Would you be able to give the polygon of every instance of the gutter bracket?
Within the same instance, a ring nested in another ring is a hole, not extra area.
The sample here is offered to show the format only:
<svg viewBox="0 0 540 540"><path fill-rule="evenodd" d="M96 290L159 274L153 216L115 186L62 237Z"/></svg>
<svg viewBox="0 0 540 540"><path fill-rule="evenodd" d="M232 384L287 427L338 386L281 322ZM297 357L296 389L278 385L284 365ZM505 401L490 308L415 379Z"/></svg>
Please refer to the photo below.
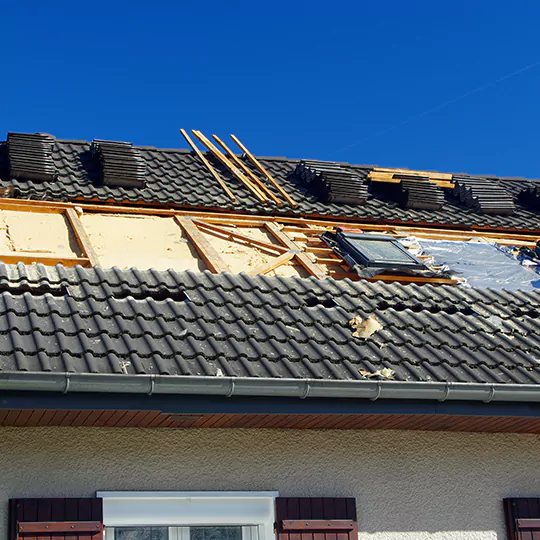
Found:
<svg viewBox="0 0 540 540"><path fill-rule="evenodd" d="M490 386L490 390L488 398L485 400L483 400L486 404L491 402L493 400L495 393L495 387L492 383Z"/></svg>
<svg viewBox="0 0 540 540"><path fill-rule="evenodd" d="M382 386L380 382L378 382L377 385L377 392L375 396L369 399L372 401L376 401L380 397L382 390Z"/></svg>
<svg viewBox="0 0 540 540"><path fill-rule="evenodd" d="M306 381L306 387L303 394L300 397L300 399L306 399L308 396L310 392L310 388L311 389L309 381Z"/></svg>
<svg viewBox="0 0 540 540"><path fill-rule="evenodd" d="M64 390L63 388L62 394L64 394L64 395L68 393L70 386L70 373L67 373L66 371L65 378L66 380Z"/></svg>
<svg viewBox="0 0 540 540"><path fill-rule="evenodd" d="M235 390L235 381L233 380L231 380L230 390L229 391L226 395L227 398L233 397L232 396Z"/></svg>
<svg viewBox="0 0 540 540"><path fill-rule="evenodd" d="M445 390L443 398L438 400L440 402L444 402L448 399L450 391L451 382L447 381L445 386Z"/></svg>
<svg viewBox="0 0 540 540"><path fill-rule="evenodd" d="M149 391L147 395L151 396L153 393L155 389L155 381L156 375L154 374L153 373L150 377L150 387Z"/></svg>

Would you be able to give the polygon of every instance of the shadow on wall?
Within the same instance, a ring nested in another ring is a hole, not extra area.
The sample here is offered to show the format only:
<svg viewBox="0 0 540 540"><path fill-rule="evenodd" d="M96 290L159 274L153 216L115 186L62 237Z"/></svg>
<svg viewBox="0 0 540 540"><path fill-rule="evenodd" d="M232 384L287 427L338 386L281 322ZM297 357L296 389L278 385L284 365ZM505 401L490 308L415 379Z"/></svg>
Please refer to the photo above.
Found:
<svg viewBox="0 0 540 540"><path fill-rule="evenodd" d="M93 496L97 490L178 490L278 490L282 496L356 496L361 539L470 540L505 539L502 505L503 497L540 495L540 468L534 467L540 448L540 436L532 435L381 431L204 430L68 428L0 428L0 473L1 527L6 530L8 497L48 497Z"/></svg>

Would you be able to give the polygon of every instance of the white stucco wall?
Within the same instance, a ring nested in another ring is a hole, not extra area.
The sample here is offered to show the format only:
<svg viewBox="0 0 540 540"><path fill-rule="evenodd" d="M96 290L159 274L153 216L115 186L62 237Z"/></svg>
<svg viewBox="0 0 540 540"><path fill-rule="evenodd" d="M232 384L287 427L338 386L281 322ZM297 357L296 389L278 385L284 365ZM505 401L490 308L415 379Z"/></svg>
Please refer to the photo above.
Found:
<svg viewBox="0 0 540 540"><path fill-rule="evenodd" d="M381 431L175 430L72 428L1 428L0 433L0 538L5 538L8 497L92 496L98 490L278 490L284 496L356 496L361 539L380 540L468 540L505 539L501 499L510 496L540 496L540 437L532 435L503 435Z"/></svg>

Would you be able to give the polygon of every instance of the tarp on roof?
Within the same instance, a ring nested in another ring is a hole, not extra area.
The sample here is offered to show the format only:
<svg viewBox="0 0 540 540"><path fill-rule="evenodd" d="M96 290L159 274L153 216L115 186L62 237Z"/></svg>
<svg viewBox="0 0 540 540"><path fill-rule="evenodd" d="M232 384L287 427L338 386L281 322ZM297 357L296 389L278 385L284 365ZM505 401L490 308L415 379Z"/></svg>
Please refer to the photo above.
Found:
<svg viewBox="0 0 540 540"><path fill-rule="evenodd" d="M446 266L455 277L463 278L470 287L515 290L528 290L540 288L540 276L537 266L525 266L512 254L508 248L489 243L448 241L417 239L425 254L433 256L435 265L440 266Z"/></svg>

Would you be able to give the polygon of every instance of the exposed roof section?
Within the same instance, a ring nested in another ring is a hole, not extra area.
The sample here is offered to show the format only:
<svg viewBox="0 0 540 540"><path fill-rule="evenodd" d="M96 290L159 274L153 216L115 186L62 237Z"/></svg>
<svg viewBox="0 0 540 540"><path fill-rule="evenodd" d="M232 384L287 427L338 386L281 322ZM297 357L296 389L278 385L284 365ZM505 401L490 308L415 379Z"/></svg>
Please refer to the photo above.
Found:
<svg viewBox="0 0 540 540"><path fill-rule="evenodd" d="M537 186L539 182L459 175L462 181L484 179L492 186L499 186L510 194L515 210L511 216L479 214L474 208L469 208L451 193L451 189L444 189L444 203L439 210L406 208L376 192L363 205L341 204L321 201L295 173L299 161L282 158L260 158L262 163L299 205L294 208L286 202L280 206L273 204L263 205L256 197L231 176L211 155L206 155L235 193L237 200L231 201L195 154L186 150L173 150L137 147L146 168L146 187L138 189L100 185L100 165L92 156L90 143L82 141L55 141L52 160L59 177L56 181L32 182L9 175L7 145L0 143L0 186L8 196L38 199L59 200L93 200L135 204L154 204L197 209L213 209L260 214L329 217L351 220L374 221L381 223L418 223L437 224L458 227L485 227L534 231L540 229L539 212L516 199L520 193L529 187ZM349 166L361 179L365 179L372 167ZM440 205L436 196L434 209Z"/></svg>
<svg viewBox="0 0 540 540"><path fill-rule="evenodd" d="M376 283L306 279L184 272L129 271L0 264L0 371L53 372L140 374L290 378L317 378L329 380L360 380L383 370L397 380L540 384L540 293L479 290L449 287L387 285ZM354 337L349 321L356 316L365 319L374 314L381 326L365 339Z"/></svg>

